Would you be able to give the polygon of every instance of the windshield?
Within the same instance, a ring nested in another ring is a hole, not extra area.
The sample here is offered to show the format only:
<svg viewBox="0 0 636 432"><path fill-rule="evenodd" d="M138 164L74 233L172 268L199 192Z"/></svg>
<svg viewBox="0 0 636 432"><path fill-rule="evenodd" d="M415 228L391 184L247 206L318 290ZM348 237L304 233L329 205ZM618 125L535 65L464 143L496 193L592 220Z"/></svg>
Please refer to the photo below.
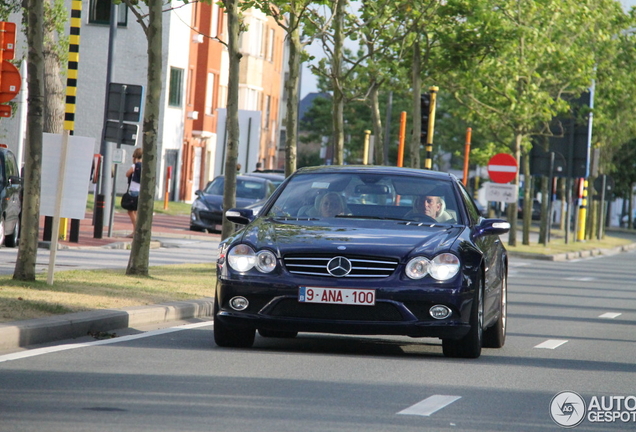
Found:
<svg viewBox="0 0 636 432"><path fill-rule="evenodd" d="M263 199L270 195L271 191L267 187L267 182L256 179L248 179L237 177L236 196L238 198L258 200ZM224 177L217 177L205 188L204 193L212 195L224 195Z"/></svg>
<svg viewBox="0 0 636 432"><path fill-rule="evenodd" d="M313 173L294 175L271 208L267 217L332 218L389 219L419 222L460 223L457 208L457 201L450 181L443 181L414 176L390 175L364 172L360 174L350 173L327 173L321 174Z"/></svg>

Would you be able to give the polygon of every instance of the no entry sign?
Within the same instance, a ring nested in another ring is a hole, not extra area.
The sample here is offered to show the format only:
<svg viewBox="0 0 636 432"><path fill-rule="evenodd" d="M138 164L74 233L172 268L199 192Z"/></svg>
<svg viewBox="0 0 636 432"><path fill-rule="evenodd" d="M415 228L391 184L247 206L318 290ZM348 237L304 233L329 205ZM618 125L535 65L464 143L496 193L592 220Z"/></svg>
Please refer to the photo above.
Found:
<svg viewBox="0 0 636 432"><path fill-rule="evenodd" d="M514 179L518 170L517 160L512 155L503 153L498 153L489 160L487 168L490 178L493 182L500 183L508 183Z"/></svg>

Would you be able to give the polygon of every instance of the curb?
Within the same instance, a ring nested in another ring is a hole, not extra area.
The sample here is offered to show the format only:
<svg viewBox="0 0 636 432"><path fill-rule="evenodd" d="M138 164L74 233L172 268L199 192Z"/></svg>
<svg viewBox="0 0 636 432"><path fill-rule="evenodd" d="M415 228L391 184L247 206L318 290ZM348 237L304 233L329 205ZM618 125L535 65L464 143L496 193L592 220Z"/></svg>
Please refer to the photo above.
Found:
<svg viewBox="0 0 636 432"><path fill-rule="evenodd" d="M546 255L537 253L507 251L509 256L518 258L553 261L567 261L575 259L586 258L603 255L608 256L614 255L619 253L626 252L636 249L636 243L629 244L608 249L594 249L550 255Z"/></svg>
<svg viewBox="0 0 636 432"><path fill-rule="evenodd" d="M9 350L32 345L82 337L89 333L106 332L123 328L195 318L210 317L213 313L213 298L206 298L197 300L183 301L147 306L141 306L122 309L112 309L89 311L37 319L14 322L7 324L0 324L0 350Z"/></svg>

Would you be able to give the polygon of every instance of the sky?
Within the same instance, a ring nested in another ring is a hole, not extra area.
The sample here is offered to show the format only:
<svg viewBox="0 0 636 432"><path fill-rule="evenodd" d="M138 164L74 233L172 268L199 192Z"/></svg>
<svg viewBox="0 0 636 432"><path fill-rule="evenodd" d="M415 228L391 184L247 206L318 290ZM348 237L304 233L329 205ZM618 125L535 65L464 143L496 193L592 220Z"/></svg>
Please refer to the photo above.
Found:
<svg viewBox="0 0 636 432"><path fill-rule="evenodd" d="M305 63L302 65L300 99L304 98L309 93L318 91L317 86L317 81ZM318 58L322 57L324 55L319 43L316 42L307 48L308 52ZM626 10L633 6L636 6L636 0L620 0Z"/></svg>

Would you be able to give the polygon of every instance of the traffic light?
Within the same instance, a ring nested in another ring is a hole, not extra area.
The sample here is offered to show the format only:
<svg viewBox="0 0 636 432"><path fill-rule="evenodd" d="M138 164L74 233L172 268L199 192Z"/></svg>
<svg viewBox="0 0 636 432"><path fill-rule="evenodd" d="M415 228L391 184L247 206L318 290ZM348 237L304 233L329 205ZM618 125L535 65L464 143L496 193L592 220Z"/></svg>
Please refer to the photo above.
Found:
<svg viewBox="0 0 636 432"><path fill-rule="evenodd" d="M426 144L428 132L428 127L430 112L430 93L422 93L420 101L421 111L421 142Z"/></svg>

